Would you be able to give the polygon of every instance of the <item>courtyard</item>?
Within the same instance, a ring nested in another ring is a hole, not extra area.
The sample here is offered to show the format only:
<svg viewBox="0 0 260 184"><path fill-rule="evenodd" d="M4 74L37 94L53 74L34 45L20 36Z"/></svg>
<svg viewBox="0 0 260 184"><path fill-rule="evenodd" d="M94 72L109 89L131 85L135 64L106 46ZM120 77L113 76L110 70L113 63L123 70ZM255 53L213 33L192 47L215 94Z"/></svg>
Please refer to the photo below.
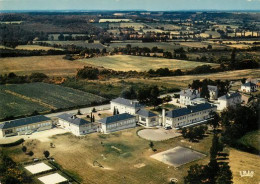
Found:
<svg viewBox="0 0 260 184"><path fill-rule="evenodd" d="M174 129L166 130L162 128L157 128L159 129L143 129L139 131L138 130L138 134L141 138L152 141L161 141L170 139L176 137L181 136L181 133L178 133L177 130Z"/></svg>
<svg viewBox="0 0 260 184"><path fill-rule="evenodd" d="M152 155L151 157L159 161L171 166L178 167L193 161L206 157L207 156L203 154L188 148L187 148L179 146L169 150Z"/></svg>

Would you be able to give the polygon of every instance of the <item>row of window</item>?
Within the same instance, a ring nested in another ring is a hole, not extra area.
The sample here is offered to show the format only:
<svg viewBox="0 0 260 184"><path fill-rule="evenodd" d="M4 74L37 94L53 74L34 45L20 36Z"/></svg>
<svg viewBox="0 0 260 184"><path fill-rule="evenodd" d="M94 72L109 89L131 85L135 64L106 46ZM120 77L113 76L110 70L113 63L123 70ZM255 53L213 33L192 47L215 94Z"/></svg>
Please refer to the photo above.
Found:
<svg viewBox="0 0 260 184"><path fill-rule="evenodd" d="M41 123L36 125L30 125L18 128L16 128L16 130L17 132L29 130L38 128L48 126L52 124L49 122L45 123Z"/></svg>
<svg viewBox="0 0 260 184"><path fill-rule="evenodd" d="M107 125L108 130L109 129L124 125L126 125L130 124L135 123L135 119L132 119L128 120L121 122L111 124Z"/></svg>

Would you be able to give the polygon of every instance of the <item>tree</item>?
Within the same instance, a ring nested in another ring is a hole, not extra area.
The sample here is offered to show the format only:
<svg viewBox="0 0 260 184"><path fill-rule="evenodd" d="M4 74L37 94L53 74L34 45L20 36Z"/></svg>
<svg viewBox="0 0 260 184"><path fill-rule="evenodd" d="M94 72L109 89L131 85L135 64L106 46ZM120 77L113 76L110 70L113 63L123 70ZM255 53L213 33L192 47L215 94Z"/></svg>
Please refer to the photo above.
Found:
<svg viewBox="0 0 260 184"><path fill-rule="evenodd" d="M188 171L188 175L184 177L184 183L187 184L205 184L205 182L207 178L205 170L206 167L202 165L195 164L195 165L190 166L190 169Z"/></svg>
<svg viewBox="0 0 260 184"><path fill-rule="evenodd" d="M151 88L150 97L150 102L154 107L158 105L160 102L158 98L159 94L159 91L158 86L154 86Z"/></svg>
<svg viewBox="0 0 260 184"><path fill-rule="evenodd" d="M218 113L214 111L211 111L209 114L209 115L211 118L208 122L213 128L215 132L216 128L218 128L220 124L219 125L220 119L220 117Z"/></svg>
<svg viewBox="0 0 260 184"><path fill-rule="evenodd" d="M242 78L244 79L241 79L242 84L245 84L246 80L246 78Z"/></svg>
<svg viewBox="0 0 260 184"><path fill-rule="evenodd" d="M44 151L43 153L46 158L48 158L50 155L49 151Z"/></svg>
<svg viewBox="0 0 260 184"><path fill-rule="evenodd" d="M234 183L232 181L232 173L228 164L229 163L223 163L219 170L218 176L217 176L216 180L216 184L230 184Z"/></svg>
<svg viewBox="0 0 260 184"><path fill-rule="evenodd" d="M210 95L209 94L208 86L205 84L204 84L201 89L202 89L201 92L201 97L208 99L209 99Z"/></svg>
<svg viewBox="0 0 260 184"><path fill-rule="evenodd" d="M136 99L137 97L137 95L133 87L131 85L131 87L126 89L122 91L120 96L123 98L130 99Z"/></svg>
<svg viewBox="0 0 260 184"><path fill-rule="evenodd" d="M154 145L155 144L151 141L149 144L150 148L153 149Z"/></svg>
<svg viewBox="0 0 260 184"><path fill-rule="evenodd" d="M64 35L62 34L61 33L58 37L59 42L60 41L64 41Z"/></svg>
<svg viewBox="0 0 260 184"><path fill-rule="evenodd" d="M33 156L34 154L33 150L32 152L31 150L28 154L29 156Z"/></svg>
<svg viewBox="0 0 260 184"><path fill-rule="evenodd" d="M27 147L25 146L24 147L23 145L22 150L24 153L27 151Z"/></svg>
<svg viewBox="0 0 260 184"><path fill-rule="evenodd" d="M95 122L95 115L93 115L92 122Z"/></svg>
<svg viewBox="0 0 260 184"><path fill-rule="evenodd" d="M117 113L116 108L114 106L113 115L116 115Z"/></svg>
<svg viewBox="0 0 260 184"><path fill-rule="evenodd" d="M82 115L81 111L80 110L79 108L77 114L78 115Z"/></svg>
<svg viewBox="0 0 260 184"><path fill-rule="evenodd" d="M182 128L182 134L185 139L186 137L187 131L188 131L186 127Z"/></svg>

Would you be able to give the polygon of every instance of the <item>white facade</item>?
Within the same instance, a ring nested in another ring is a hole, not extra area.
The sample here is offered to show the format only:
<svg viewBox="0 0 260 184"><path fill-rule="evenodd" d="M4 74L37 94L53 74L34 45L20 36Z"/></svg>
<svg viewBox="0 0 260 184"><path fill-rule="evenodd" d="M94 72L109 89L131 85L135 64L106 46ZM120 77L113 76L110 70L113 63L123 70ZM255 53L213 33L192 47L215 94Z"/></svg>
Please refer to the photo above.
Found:
<svg viewBox="0 0 260 184"><path fill-rule="evenodd" d="M217 107L218 106L217 110L223 110L228 107L233 107L239 104L241 104L242 100L241 99L241 95L238 93L234 93L232 94L228 94L223 96L219 98L218 99L218 103Z"/></svg>
<svg viewBox="0 0 260 184"><path fill-rule="evenodd" d="M185 105L192 105L192 100L196 98L200 98L200 94L198 90L188 89L184 90L182 90L180 94L180 104Z"/></svg>
<svg viewBox="0 0 260 184"><path fill-rule="evenodd" d="M141 107L141 105L136 101L126 99L122 98L119 98L112 100L110 103L111 112L113 113L114 109L118 110L119 114L127 113L133 115L135 115L137 110L139 110Z"/></svg>
<svg viewBox="0 0 260 184"><path fill-rule="evenodd" d="M67 121L62 119L60 119L59 118L58 123L60 126L62 128L69 131L73 134L77 136L84 135L91 133L96 132L98 128L98 126L92 123L81 125L80 126Z"/></svg>
<svg viewBox="0 0 260 184"><path fill-rule="evenodd" d="M151 127L158 126L159 124L159 117L157 116L151 117L147 117L139 115L138 118L138 123L143 126L147 127Z"/></svg>
<svg viewBox="0 0 260 184"><path fill-rule="evenodd" d="M244 92L248 93L255 92L257 89L257 85L253 83L249 82L249 83L242 84L241 87L241 91Z"/></svg>
<svg viewBox="0 0 260 184"><path fill-rule="evenodd" d="M31 117L25 118L20 119L11 121L10 122L6 122L0 125L0 137L5 137L19 135L30 134L34 132L47 130L52 128L53 126L52 121L48 118L44 117L40 115L40 116ZM10 125L11 123L11 127Z"/></svg>
<svg viewBox="0 0 260 184"><path fill-rule="evenodd" d="M218 90L217 86L214 86L208 85L208 89L211 101L212 100L216 100L218 97Z"/></svg>
<svg viewBox="0 0 260 184"><path fill-rule="evenodd" d="M101 121L101 132L104 133L109 133L122 130L130 128L132 128L136 127L136 118L134 117L131 118L123 120L110 123L102 123Z"/></svg>
<svg viewBox="0 0 260 184"><path fill-rule="evenodd" d="M193 125L202 123L206 123L209 118L210 120L210 112L212 111L216 111L218 107L208 104L207 103L205 108L204 104L199 104L197 110L195 111L196 108L190 108L192 107L187 108L177 109L170 112L167 112L166 114L164 126L167 127L178 128Z"/></svg>

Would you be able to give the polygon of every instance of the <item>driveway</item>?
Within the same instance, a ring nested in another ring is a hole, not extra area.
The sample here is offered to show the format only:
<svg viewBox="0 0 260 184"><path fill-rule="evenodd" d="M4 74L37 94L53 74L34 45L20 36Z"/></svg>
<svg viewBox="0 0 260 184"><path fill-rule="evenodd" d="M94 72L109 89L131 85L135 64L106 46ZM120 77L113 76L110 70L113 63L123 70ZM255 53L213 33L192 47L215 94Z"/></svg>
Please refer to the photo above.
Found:
<svg viewBox="0 0 260 184"><path fill-rule="evenodd" d="M36 139L42 142L47 142L51 140L49 138L55 135L59 134L63 134L68 132L69 131L59 128L53 128L49 130L45 130L40 132L35 132L30 135L24 135L8 137L0 138L0 144L5 144L9 143L14 142L22 138L25 140L32 139Z"/></svg>
<svg viewBox="0 0 260 184"><path fill-rule="evenodd" d="M138 134L141 137L147 140L156 141L161 141L169 139L180 136L181 134L182 133L178 133L177 130L174 129L166 130L162 128L158 128L160 129L144 129L139 131Z"/></svg>

